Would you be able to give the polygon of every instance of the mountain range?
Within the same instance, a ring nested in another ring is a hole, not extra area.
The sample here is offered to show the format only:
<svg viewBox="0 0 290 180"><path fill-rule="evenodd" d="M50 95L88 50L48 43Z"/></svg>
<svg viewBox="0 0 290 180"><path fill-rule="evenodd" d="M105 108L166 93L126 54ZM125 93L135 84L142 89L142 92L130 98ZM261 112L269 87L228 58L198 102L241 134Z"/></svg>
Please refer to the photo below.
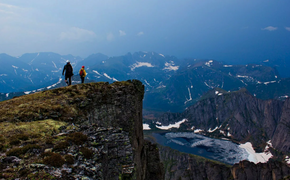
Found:
<svg viewBox="0 0 290 180"><path fill-rule="evenodd" d="M80 57L69 55L61 55L49 52L41 53L28 53L18 57L13 57L6 54L0 54L0 62L3 66L0 67L1 74L0 75L0 99L3 100L16 96L51 88L64 86L62 71L67 59L70 60L74 70L73 84L80 83L80 79L77 75L80 67L84 65L87 73L86 82L91 81L102 81L109 82L120 81L130 79L139 79L146 87L146 91L144 101L144 109L150 112L181 112L198 101L206 92L216 87L224 89L226 91L234 91L244 87L251 93L259 98L266 99L284 99L289 96L290 79L281 76L278 67L284 66L285 62L280 63L268 61L257 64L235 65L213 60L195 59L191 58L183 59L154 52L142 52L128 53L122 56L109 57L101 53L93 54L84 59Z"/></svg>
<svg viewBox="0 0 290 180"><path fill-rule="evenodd" d="M143 120L153 128L181 122L180 127L171 129L171 131L199 133L210 137L229 140L239 143L251 142L256 152L263 152L270 143L269 151L273 154L275 159L284 161L290 151L289 131L290 101L288 97L290 93L290 80L287 75L287 71L283 71L283 76L280 72L282 66L285 70L286 64L268 60L260 63L252 64L230 64L208 59L196 59L192 58L180 59L174 56L169 56L154 52L137 52L132 54L128 53L122 56L109 57L99 53L91 55L84 59L70 55L63 56L55 53L35 53L25 54L20 57L12 57L6 54L0 54L1 71L0 78L0 100L6 100L14 97L41 91L45 94L51 92L46 90L65 86L62 73L66 60L70 60L74 70L73 84L79 84L78 70L84 65L87 72L87 78L84 82L101 81L108 82L123 81L115 83L126 83L122 80L139 79L145 86L143 105L137 105L141 110L143 106ZM95 97L91 94L86 94L87 101L79 102L77 90L65 92L76 98L75 103L81 107ZM111 95L101 95L109 89L101 89L109 83L99 83L104 85L98 88L100 99L104 101L113 100ZM110 116L108 112L112 112L116 110L105 110L96 102L94 105L105 111L105 113L94 113L101 116L105 114ZM170 153L167 157L176 158L179 162L181 156ZM62 115L53 111L47 116L56 117ZM178 163L175 167L179 170L185 163ZM119 99L118 90L110 89L116 93L115 99ZM126 108L130 109L131 104L126 102L120 104L126 104ZM56 88L53 92L57 94L63 94ZM77 86L72 86L67 89L78 89ZM36 113L35 118L44 118ZM165 163L167 158L161 156ZM155 114L165 113L158 117ZM69 106L73 101L67 101ZM24 112L18 115L26 115ZM17 107L22 108L24 104ZM87 85L83 85L84 90ZM28 106L30 110L34 110Z"/></svg>

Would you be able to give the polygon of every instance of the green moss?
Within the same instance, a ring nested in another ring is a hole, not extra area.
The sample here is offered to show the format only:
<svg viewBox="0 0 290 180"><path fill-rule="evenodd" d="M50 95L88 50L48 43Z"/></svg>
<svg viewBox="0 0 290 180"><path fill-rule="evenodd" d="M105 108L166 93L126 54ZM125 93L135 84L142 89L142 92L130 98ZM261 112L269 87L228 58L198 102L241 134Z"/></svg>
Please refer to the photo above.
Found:
<svg viewBox="0 0 290 180"><path fill-rule="evenodd" d="M6 141L4 136L2 135L0 135L0 143L5 143L5 141Z"/></svg>
<svg viewBox="0 0 290 180"><path fill-rule="evenodd" d="M12 180L16 178L16 174L13 172L6 172L4 173L0 173L0 178L7 180L5 179L9 180Z"/></svg>
<svg viewBox="0 0 290 180"><path fill-rule="evenodd" d="M18 148L14 148L10 150L5 154L8 156L18 156L18 157L25 154L26 153L30 150L35 149L40 149L42 148L38 145L32 144L28 144L28 145Z"/></svg>
<svg viewBox="0 0 290 180"><path fill-rule="evenodd" d="M65 155L65 157L64 157L67 164L74 164L74 157L71 155Z"/></svg>
<svg viewBox="0 0 290 180"><path fill-rule="evenodd" d="M31 138L41 137L45 137L54 133L59 133L58 129L62 126L64 126L68 124L65 122L57 121L50 119L46 119L48 120L44 120L29 122L24 122L16 123L4 122L0 123L0 134L3 136L20 134L24 132L26 136L27 135Z"/></svg>
<svg viewBox="0 0 290 180"><path fill-rule="evenodd" d="M49 145L53 144L53 138L50 137L45 140L45 144L49 144Z"/></svg>
<svg viewBox="0 0 290 180"><path fill-rule="evenodd" d="M58 179L54 177L48 173L47 173L43 171L39 172L33 173L27 175L27 178L31 180L53 180Z"/></svg>
<svg viewBox="0 0 290 180"><path fill-rule="evenodd" d="M29 136L26 134L20 133L22 134L17 134L10 137L9 140L9 144L12 145L18 145L22 142L20 140L24 141L29 139Z"/></svg>
<svg viewBox="0 0 290 180"><path fill-rule="evenodd" d="M64 142L61 142L55 145L53 149L53 151L60 151L66 149L68 147L69 147L70 144L66 141L62 141Z"/></svg>
<svg viewBox="0 0 290 180"><path fill-rule="evenodd" d="M98 146L100 144L98 143L94 141L95 142L91 142L91 145L94 146Z"/></svg>
<svg viewBox="0 0 290 180"><path fill-rule="evenodd" d="M44 152L39 156L43 158L51 156L55 153L52 152Z"/></svg>
<svg viewBox="0 0 290 180"><path fill-rule="evenodd" d="M77 145L81 145L85 143L83 142L86 142L88 138L87 135L84 134L80 132L73 132L75 133L71 133L68 137L68 140L73 142L73 143Z"/></svg>
<svg viewBox="0 0 290 180"><path fill-rule="evenodd" d="M25 169L21 169L19 172L20 177L27 177L30 172L28 169L24 168Z"/></svg>
<svg viewBox="0 0 290 180"><path fill-rule="evenodd" d="M124 81L120 82L116 82L112 84L106 83L108 82L91 83L75 85L51 90L44 91L32 94L26 95L12 99L6 101L0 102L0 122L15 122L30 121L41 120L45 118L53 118L62 121L73 122L79 115L83 115L83 111L80 111L79 108L80 103L89 97L93 97L97 94L91 93L96 91L103 92L107 92L111 89L114 89L118 86L136 86L139 90L139 86L128 81ZM68 118L73 116L73 119Z"/></svg>
<svg viewBox="0 0 290 180"><path fill-rule="evenodd" d="M4 150L4 146L1 142L0 145L0 151Z"/></svg>
<svg viewBox="0 0 290 180"><path fill-rule="evenodd" d="M9 144L12 145L18 145L22 142L18 139L10 139L9 142L10 140Z"/></svg>
<svg viewBox="0 0 290 180"><path fill-rule="evenodd" d="M93 155L93 151L85 147L84 147L80 149L80 151L85 158L87 159L91 159Z"/></svg>
<svg viewBox="0 0 290 180"><path fill-rule="evenodd" d="M65 163L65 159L59 154L58 153L54 153L49 156L44 158L43 162L44 164L56 167L60 167Z"/></svg>

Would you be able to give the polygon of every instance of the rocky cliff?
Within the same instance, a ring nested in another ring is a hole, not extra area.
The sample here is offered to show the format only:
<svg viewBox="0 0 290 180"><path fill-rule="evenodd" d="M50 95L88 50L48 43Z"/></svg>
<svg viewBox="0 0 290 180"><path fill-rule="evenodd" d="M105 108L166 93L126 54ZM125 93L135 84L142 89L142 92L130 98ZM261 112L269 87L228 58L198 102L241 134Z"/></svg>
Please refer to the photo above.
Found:
<svg viewBox="0 0 290 180"><path fill-rule="evenodd" d="M198 156L182 153L178 151L171 149L168 147L160 147L161 158L164 164L166 173L165 175L165 179L170 180L210 180L268 180L289 179L290 172L290 168L286 164L276 161L271 161L267 163L261 163L255 164L248 161L242 161L232 166L227 165L214 161L203 158Z"/></svg>
<svg viewBox="0 0 290 180"><path fill-rule="evenodd" d="M0 137L1 163L1 177L7 179L24 178L45 179L139 179L163 179L163 169L159 159L158 148L143 139L142 118L142 102L144 94L144 87L140 81L135 80L131 81L116 82L112 84L102 82L76 85L32 94L19 97L6 101L0 102L0 123L1 133Z"/></svg>
<svg viewBox="0 0 290 180"><path fill-rule="evenodd" d="M162 116L158 121L164 125L179 121L186 118L188 120L182 124L179 130L187 130L202 129L205 135L223 138L227 138L237 142L251 142L257 150L263 150L267 141L271 140L274 148L287 154L290 153L289 149L290 145L289 135L290 129L289 130L290 116L290 99L286 99L285 101L273 100L262 100L257 98L252 95L245 89L233 92L228 92L215 90L205 98L194 105L186 109L183 113L173 114L168 113Z"/></svg>

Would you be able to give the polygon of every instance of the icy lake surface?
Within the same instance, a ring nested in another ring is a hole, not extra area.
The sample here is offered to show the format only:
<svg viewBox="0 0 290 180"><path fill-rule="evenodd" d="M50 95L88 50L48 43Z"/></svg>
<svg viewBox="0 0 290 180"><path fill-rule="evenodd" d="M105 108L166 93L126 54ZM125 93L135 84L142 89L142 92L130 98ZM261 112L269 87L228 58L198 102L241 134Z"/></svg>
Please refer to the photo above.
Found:
<svg viewBox="0 0 290 180"><path fill-rule="evenodd" d="M239 145L229 141L210 138L208 137L193 133L181 132L175 133L171 132L169 133L165 133L159 134L154 132L153 135L156 139L158 143L164 146L168 146L179 151L183 152L197 155L202 156L206 158L219 161L228 164L234 164L239 162L239 161L247 159L249 155L245 149L239 147Z"/></svg>

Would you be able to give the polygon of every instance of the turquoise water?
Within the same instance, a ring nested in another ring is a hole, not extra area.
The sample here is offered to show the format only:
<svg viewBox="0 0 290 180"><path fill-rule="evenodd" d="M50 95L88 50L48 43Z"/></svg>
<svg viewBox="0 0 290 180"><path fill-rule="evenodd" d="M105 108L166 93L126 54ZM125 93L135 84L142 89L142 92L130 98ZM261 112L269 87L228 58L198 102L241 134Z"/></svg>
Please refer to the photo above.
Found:
<svg viewBox="0 0 290 180"><path fill-rule="evenodd" d="M179 151L191 154L202 156L206 158L219 161L228 164L234 164L239 162L239 161L247 159L249 155L245 149L241 148L236 144L230 141L223 140L211 138L193 133L183 132L174 133L170 132L171 133L155 133L151 134L156 138L157 143L164 146L168 146Z"/></svg>

